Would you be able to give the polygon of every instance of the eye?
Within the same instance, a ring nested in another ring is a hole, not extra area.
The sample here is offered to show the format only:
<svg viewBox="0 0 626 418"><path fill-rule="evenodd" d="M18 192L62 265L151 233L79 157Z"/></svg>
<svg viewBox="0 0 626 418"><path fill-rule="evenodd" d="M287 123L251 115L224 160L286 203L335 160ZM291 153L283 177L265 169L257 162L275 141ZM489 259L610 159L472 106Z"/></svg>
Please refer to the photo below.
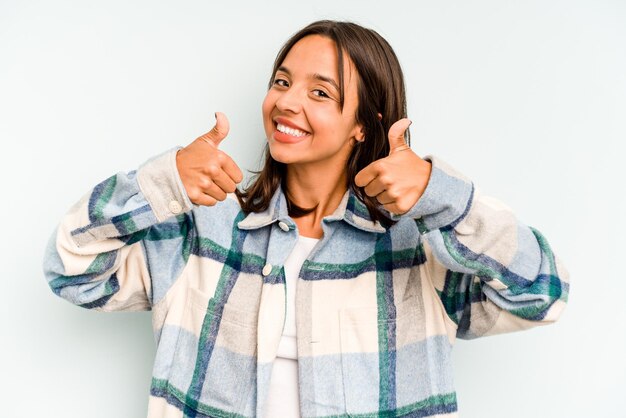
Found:
<svg viewBox="0 0 626 418"><path fill-rule="evenodd" d="M329 98L330 96L327 95L325 91L318 89L313 90L313 91L315 95L321 97L325 97ZM319 94L315 94L315 92L319 92Z"/></svg>
<svg viewBox="0 0 626 418"><path fill-rule="evenodd" d="M274 85L278 85L283 87L287 87L288 86L288 82L287 81L283 79L278 78L274 80Z"/></svg>

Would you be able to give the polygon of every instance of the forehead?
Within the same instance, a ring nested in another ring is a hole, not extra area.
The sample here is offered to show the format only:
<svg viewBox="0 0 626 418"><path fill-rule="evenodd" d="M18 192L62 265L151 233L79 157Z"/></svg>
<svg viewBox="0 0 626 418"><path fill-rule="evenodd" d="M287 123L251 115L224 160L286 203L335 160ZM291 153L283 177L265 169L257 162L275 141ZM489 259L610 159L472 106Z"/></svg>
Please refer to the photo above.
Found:
<svg viewBox="0 0 626 418"><path fill-rule="evenodd" d="M308 35L297 41L289 51L280 65L287 68L292 73L304 76L312 76L315 74L331 77L339 83L339 64L337 47L334 40L328 37L320 35ZM352 84L356 81L356 70L351 60L345 51L343 51L343 75L348 86Z"/></svg>

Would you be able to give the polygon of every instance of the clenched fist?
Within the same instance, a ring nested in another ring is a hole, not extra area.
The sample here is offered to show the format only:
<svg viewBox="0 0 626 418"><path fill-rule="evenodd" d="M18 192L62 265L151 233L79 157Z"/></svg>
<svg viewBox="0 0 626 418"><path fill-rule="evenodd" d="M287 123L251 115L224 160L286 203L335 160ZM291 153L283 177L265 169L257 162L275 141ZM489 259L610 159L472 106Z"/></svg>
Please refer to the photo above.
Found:
<svg viewBox="0 0 626 418"><path fill-rule="evenodd" d="M388 136L390 147L390 154L386 157L373 162L357 173L354 180L356 185L364 188L364 192L371 197L375 197L380 204L389 212L400 215L410 210L417 202L424 192L428 184L432 168L432 164L428 161L421 158L413 152L404 139L404 133L410 125L410 120L403 118L393 124L389 129Z"/></svg>
<svg viewBox="0 0 626 418"><path fill-rule="evenodd" d="M243 177L242 172L230 156L218 149L220 142L227 136L229 129L229 121L223 113L217 112L215 125L211 131L199 137L186 147L178 151L176 161L178 172L191 202L198 205L213 206L219 201L225 200L228 193L234 192L238 183L242 181Z"/></svg>

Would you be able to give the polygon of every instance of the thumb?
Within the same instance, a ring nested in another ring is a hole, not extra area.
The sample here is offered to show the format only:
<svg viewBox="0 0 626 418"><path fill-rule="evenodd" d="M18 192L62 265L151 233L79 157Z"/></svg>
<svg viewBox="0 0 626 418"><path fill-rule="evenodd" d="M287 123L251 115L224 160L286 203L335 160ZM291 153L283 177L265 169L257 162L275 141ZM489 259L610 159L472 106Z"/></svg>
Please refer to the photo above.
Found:
<svg viewBox="0 0 626 418"><path fill-rule="evenodd" d="M388 133L388 137L390 148L390 154L399 149L403 149L409 147L406 143L404 138L404 134L412 122L407 118L402 118L394 123L390 128Z"/></svg>
<svg viewBox="0 0 626 418"><path fill-rule="evenodd" d="M229 131L229 122L225 114L221 112L215 112L216 122L214 126L211 130L199 138L217 147L218 147L220 143L227 135Z"/></svg>

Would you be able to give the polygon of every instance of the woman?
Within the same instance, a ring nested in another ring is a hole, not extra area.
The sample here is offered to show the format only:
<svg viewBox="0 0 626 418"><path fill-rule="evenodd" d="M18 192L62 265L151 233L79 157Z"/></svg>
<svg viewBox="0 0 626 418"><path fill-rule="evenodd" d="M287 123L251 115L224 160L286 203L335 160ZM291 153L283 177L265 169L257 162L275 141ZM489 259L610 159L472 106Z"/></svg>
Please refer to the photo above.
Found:
<svg viewBox="0 0 626 418"><path fill-rule="evenodd" d="M551 323L559 317L568 298L568 273L539 231L519 222L507 206L481 194L471 181L436 156L418 157L404 141L409 129L402 72L391 46L375 32L348 22L318 21L295 33L278 54L262 109L267 143L265 165L247 189L236 190L243 175L233 160L218 148L229 132L226 116L217 112L215 128L184 148L177 147L142 164L138 170L115 175L96 186L65 217L51 240L45 262L46 276L53 291L75 304L96 310L152 310L157 349L149 405L149 417L298 416L456 416L457 406L450 359L455 338L473 338Z"/></svg>

